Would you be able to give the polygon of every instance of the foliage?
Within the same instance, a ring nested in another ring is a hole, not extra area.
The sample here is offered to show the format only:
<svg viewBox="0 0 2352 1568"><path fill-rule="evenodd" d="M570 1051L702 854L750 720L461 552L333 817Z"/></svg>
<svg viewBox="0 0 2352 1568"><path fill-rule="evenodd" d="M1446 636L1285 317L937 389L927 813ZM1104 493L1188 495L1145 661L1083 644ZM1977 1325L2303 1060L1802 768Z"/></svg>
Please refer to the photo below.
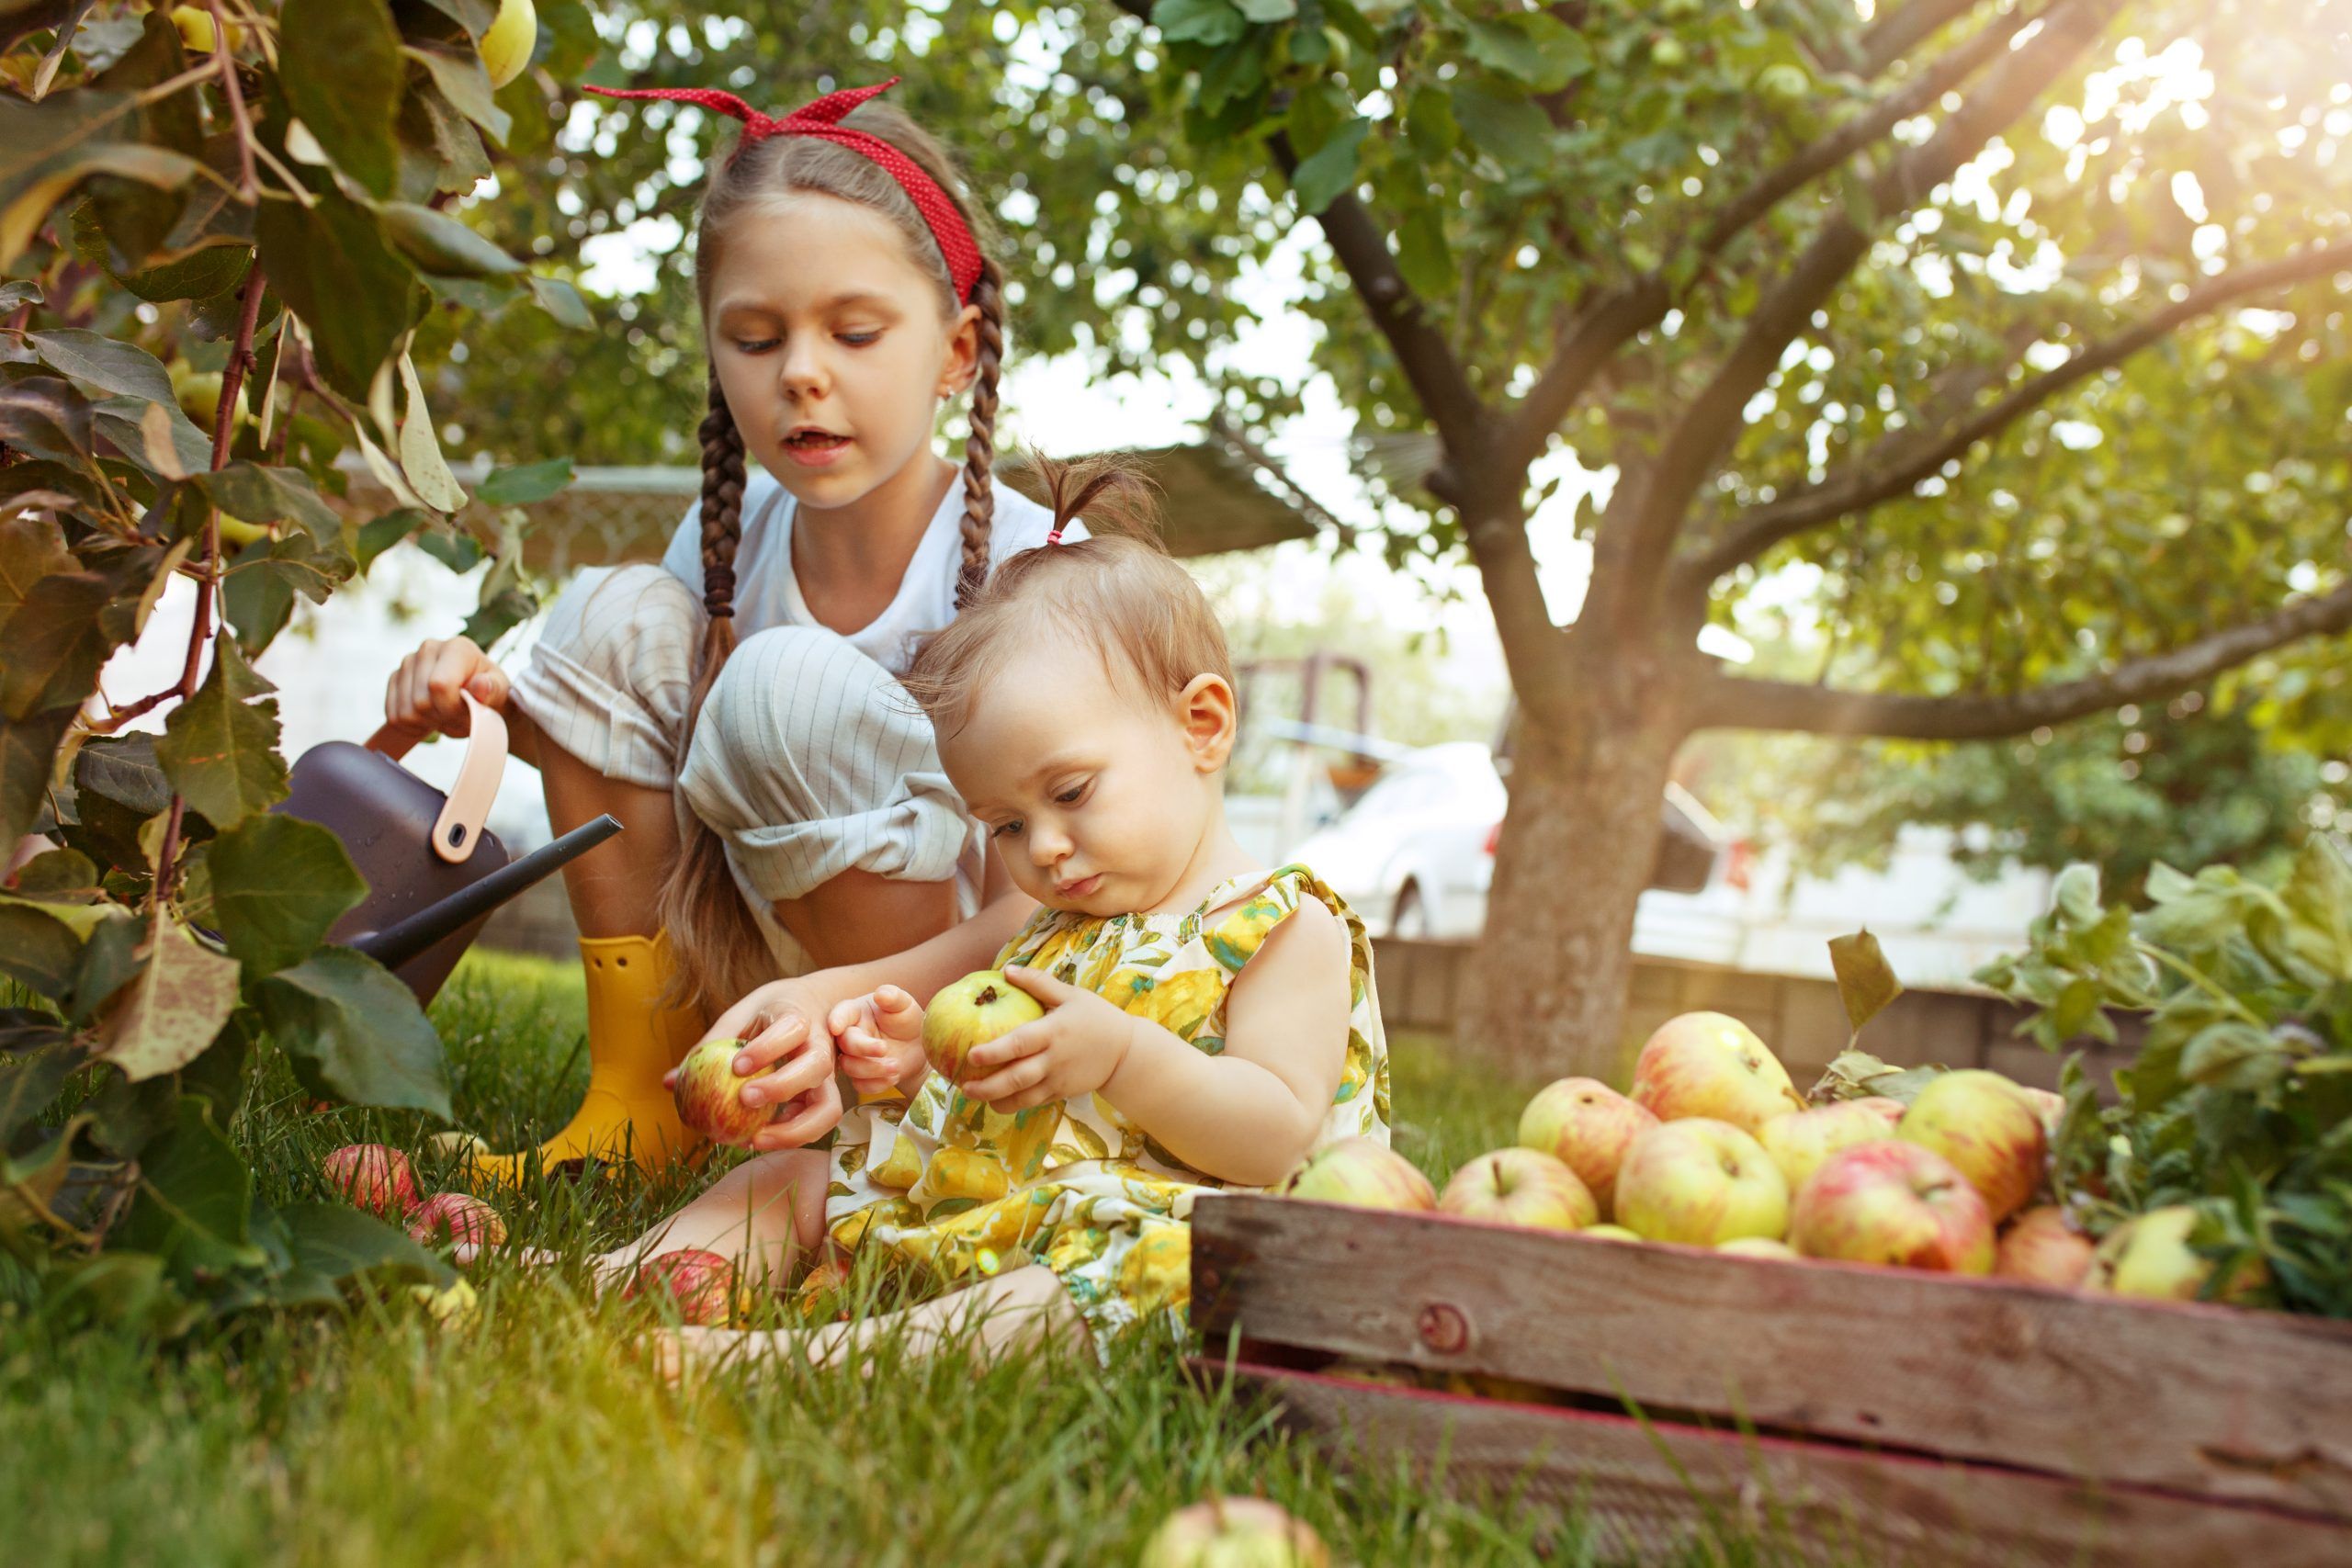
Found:
<svg viewBox="0 0 2352 1568"><path fill-rule="evenodd" d="M250 663L286 625L297 597L321 603L389 548L420 535L442 553L481 551L451 518L469 500L443 457L418 363L421 324L523 299L585 325L570 288L537 276L454 216L533 87L497 98L473 45L497 13L492 0L294 0L258 8L238 0L193 44L164 12L84 5L16 7L0 31L0 845L48 842L0 891L0 970L14 986L0 1019L0 1245L44 1311L173 1335L250 1307L331 1304L353 1277L445 1278L447 1269L398 1231L344 1206L263 1196L236 1124L253 1077L281 1058L312 1099L449 1113L443 1045L404 986L366 956L325 940L367 886L327 829L273 811L288 791L273 689ZM182 675L170 687L129 700L99 689L100 669L182 578L196 600ZM334 509L347 449L403 502L388 516L349 522ZM490 477L481 500L526 502L565 481L543 468ZM584 22L577 6L555 0L543 60L559 60ZM493 569L482 615L527 612ZM160 712L161 735L127 728Z"/></svg>
<svg viewBox="0 0 2352 1568"><path fill-rule="evenodd" d="M2077 866L2059 878L2052 909L2032 926L2029 949L1980 973L1983 982L2038 1009L2027 1027L2048 1048L2083 1032L2113 1040L2112 1009L2146 1012L2147 1033L2136 1060L2116 1075L2120 1102L2102 1108L2075 1057L2061 1080L2070 1104L2053 1159L2060 1192L2098 1224L2166 1203L2194 1202L2202 1213L2197 1240L2222 1262L2214 1278L2233 1278L2244 1258L2261 1261L2279 1303L2290 1310L2352 1317L2352 862L2333 840L2313 835L2285 878L2267 884L2217 866L2188 876L2160 864L2147 877L2145 908L2102 904L2096 873Z"/></svg>

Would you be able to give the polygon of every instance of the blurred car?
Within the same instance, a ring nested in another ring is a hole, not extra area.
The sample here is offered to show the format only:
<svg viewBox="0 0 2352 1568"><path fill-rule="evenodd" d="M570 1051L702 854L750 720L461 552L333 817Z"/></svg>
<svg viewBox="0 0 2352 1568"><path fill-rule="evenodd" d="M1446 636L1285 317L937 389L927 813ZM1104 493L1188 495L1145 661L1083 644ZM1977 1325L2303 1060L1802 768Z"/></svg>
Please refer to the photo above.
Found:
<svg viewBox="0 0 2352 1568"><path fill-rule="evenodd" d="M1373 935L1420 940L1471 941L1482 933L1507 790L1492 750L1483 741L1462 741L1417 749L1391 761L1356 800L1284 856L1309 865L1356 910ZM1670 785L1661 807L1665 830L1652 887L1679 894L1701 894L1718 880L1718 832L1711 818L1679 787ZM1703 942L1688 939L1694 957L1717 944L1712 929Z"/></svg>

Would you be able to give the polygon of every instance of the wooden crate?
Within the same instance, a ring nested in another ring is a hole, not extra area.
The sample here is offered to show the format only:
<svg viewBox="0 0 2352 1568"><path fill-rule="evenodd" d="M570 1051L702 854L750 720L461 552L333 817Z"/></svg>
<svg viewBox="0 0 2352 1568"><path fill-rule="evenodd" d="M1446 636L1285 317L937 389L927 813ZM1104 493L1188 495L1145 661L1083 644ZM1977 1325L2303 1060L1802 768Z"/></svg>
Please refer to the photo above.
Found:
<svg viewBox="0 0 2352 1568"><path fill-rule="evenodd" d="M1289 1419L1350 1452L1443 1464L1453 1481L1580 1505L1611 1551L1657 1551L1718 1527L1758 1529L1790 1556L1855 1563L2352 1564L2352 1325L2214 1306L2127 1302L2003 1281L1815 1262L1792 1263L1247 1195L1204 1197L1193 1213L1193 1322L1204 1337L1201 1375L1235 1378L1276 1393ZM1330 1376L1318 1370L1341 1358L1517 1380L1559 1392L1540 1404L1476 1399Z"/></svg>

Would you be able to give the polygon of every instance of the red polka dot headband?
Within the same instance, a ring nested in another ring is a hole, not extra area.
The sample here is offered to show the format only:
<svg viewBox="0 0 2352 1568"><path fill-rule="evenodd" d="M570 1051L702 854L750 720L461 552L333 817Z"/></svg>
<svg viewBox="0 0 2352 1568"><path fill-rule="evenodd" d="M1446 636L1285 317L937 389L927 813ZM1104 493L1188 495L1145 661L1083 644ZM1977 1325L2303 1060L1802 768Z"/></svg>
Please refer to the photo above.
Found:
<svg viewBox="0 0 2352 1568"><path fill-rule="evenodd" d="M745 128L733 155L758 141L775 135L813 137L846 147L879 164L903 188L929 226L945 261L958 302L967 302L983 266L979 249L956 205L912 159L886 140L837 124L853 108L896 85L901 78L895 76L879 85L831 93L778 119L763 114L731 94L712 89L610 89L590 86L588 92L617 99L658 99L685 102L737 118Z"/></svg>

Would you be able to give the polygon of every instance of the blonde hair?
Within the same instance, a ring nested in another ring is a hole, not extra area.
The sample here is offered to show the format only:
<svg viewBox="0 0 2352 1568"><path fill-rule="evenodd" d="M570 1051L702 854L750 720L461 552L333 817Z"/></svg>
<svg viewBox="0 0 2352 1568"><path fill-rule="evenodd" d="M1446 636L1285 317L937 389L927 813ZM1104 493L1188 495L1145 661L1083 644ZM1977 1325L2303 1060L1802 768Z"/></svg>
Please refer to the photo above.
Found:
<svg viewBox="0 0 2352 1568"><path fill-rule="evenodd" d="M943 321L961 309L939 242L904 188L886 170L858 152L813 137L775 135L758 139L715 161L697 216L694 274L705 316L731 221L741 213L802 192L831 196L878 211L900 231L911 260L936 283ZM840 124L888 141L918 164L955 203L981 250L982 268L967 301L978 308L978 354L962 468L965 494L956 604L968 604L986 577L994 501L995 426L1004 342L1003 276L984 208L972 199L946 151L903 112L885 102L868 101L849 111ZM667 999L713 1014L774 976L772 957L755 919L734 886L719 836L688 813L678 858L657 895L658 917L679 964ZM708 412L699 430L703 455L700 529L704 602L709 619L678 755L684 758L701 706L736 643L732 604L747 454L714 366L708 378Z"/></svg>
<svg viewBox="0 0 2352 1568"><path fill-rule="evenodd" d="M1233 683L1231 660L1223 629L1201 588L1158 542L1154 498L1139 471L1114 457L1073 464L1030 457L1047 485L1057 530L1086 513L1090 537L1021 551L1000 563L978 594L953 622L923 641L902 684L944 739L967 724L975 700L1020 648L1057 633L1095 651L1111 679L1145 703L1167 705L1196 677L1208 672Z"/></svg>

